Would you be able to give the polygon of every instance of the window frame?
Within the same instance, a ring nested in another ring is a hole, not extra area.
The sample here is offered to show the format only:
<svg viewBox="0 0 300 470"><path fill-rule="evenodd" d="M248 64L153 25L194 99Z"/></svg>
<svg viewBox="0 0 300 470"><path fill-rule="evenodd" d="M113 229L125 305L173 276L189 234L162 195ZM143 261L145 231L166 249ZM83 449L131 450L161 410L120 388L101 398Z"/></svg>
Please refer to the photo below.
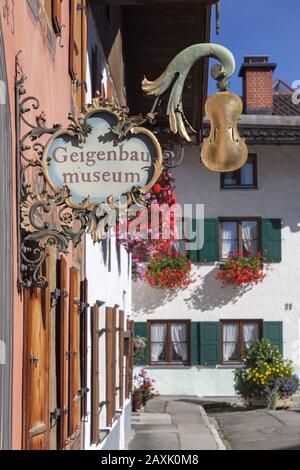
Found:
<svg viewBox="0 0 300 470"><path fill-rule="evenodd" d="M257 251L261 251L262 247L262 221L261 217L252 217L254 216L248 217L240 216L238 217L219 217L219 259L222 261L229 259L227 258L223 258L222 255L222 222L236 222L238 225L238 253L243 253L242 225L242 222L247 221L257 221L257 232L258 236L257 241Z"/></svg>
<svg viewBox="0 0 300 470"><path fill-rule="evenodd" d="M221 365L238 365L242 363L242 359L244 351L244 346L243 335L241 334L243 325L247 324L251 324L255 323L259 325L259 339L263 338L263 319L220 319L221 329ZM224 324L239 324L239 361L224 361L224 352L223 348L224 342L223 337L224 339Z"/></svg>
<svg viewBox="0 0 300 470"><path fill-rule="evenodd" d="M221 189L226 189L224 190L233 189L258 189L258 179L257 175L258 173L257 154L253 153L250 153L248 157L252 157L253 159L253 184L249 185L241 184L241 168L233 172L234 173L236 174L237 184L235 185L226 185L225 182L225 173L221 173L220 181L220 185Z"/></svg>
<svg viewBox="0 0 300 470"><path fill-rule="evenodd" d="M191 333L191 321L192 320L188 319L176 320L147 320L147 335L149 347L148 350L148 364L157 366L164 365L191 365L191 347L190 343ZM171 347L172 343L171 338L171 325L176 324L186 324L187 328L187 337L186 341L187 345L187 361L174 361L170 360L162 361L152 361L151 358L152 345L151 336L151 325L160 323L167 324L167 330L166 351L167 359L171 358L172 349Z"/></svg>

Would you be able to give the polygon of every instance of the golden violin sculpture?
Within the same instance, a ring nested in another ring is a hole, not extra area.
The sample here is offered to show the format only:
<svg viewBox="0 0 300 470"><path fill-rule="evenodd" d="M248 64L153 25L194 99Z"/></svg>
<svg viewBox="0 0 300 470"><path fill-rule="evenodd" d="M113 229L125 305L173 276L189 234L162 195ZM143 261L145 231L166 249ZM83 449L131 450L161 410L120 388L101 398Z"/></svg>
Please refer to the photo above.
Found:
<svg viewBox="0 0 300 470"><path fill-rule="evenodd" d="M179 53L169 64L160 77L153 81L149 81L145 77L142 83L142 89L149 95L154 95L158 97L171 88L166 113L169 118L169 125L172 132L179 135L183 139L190 143L191 139L186 128L187 121L184 115L182 104L182 94L185 81L190 69L199 58L207 56L217 59L220 63L213 66L211 72L212 76L217 82L217 86L220 91L208 98L205 108L207 117L211 123L211 130L209 138L204 140L201 155L202 161L210 170L222 172L233 171L239 168L246 162L248 153L244 138L240 138L237 128L237 123L242 111L242 102L238 96L229 92L229 78L235 70L235 61L231 52L223 46L216 44L203 43L190 46Z"/></svg>
<svg viewBox="0 0 300 470"><path fill-rule="evenodd" d="M211 128L209 137L204 140L201 152L201 158L204 164L212 171L227 172L239 169L246 161L248 157L248 150L244 139L239 136L237 125L238 120L242 112L243 105L240 97L230 92L221 92L211 95L207 100L205 106L206 117L211 121Z"/></svg>

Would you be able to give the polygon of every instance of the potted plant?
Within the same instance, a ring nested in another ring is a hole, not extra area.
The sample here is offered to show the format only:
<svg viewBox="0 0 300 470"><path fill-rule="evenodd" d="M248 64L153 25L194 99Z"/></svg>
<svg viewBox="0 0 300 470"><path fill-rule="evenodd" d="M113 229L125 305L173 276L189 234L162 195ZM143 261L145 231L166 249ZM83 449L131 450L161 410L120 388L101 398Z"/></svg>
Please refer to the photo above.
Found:
<svg viewBox="0 0 300 470"><path fill-rule="evenodd" d="M132 411L136 412L138 411L142 411L147 402L148 401L153 398L159 396L159 393L154 389L155 380L151 379L148 375L147 371L143 367L139 373L134 375L133 381L132 402Z"/></svg>
<svg viewBox="0 0 300 470"><path fill-rule="evenodd" d="M264 339L254 341L244 354L243 367L235 370L235 389L238 394L244 398L246 406L261 406L273 409L281 407L290 407L292 403L292 398L299 387L299 379L294 373L292 362L283 359L277 347L272 345L268 339Z"/></svg>
<svg viewBox="0 0 300 470"><path fill-rule="evenodd" d="M220 266L220 270L217 275L217 279L221 281L223 286L227 285L231 285L235 287L240 286L253 285L263 281L266 276L264 262L265 258L260 251L256 254L252 254L250 250L247 250L244 255L240 253L236 254L232 249L227 260Z"/></svg>

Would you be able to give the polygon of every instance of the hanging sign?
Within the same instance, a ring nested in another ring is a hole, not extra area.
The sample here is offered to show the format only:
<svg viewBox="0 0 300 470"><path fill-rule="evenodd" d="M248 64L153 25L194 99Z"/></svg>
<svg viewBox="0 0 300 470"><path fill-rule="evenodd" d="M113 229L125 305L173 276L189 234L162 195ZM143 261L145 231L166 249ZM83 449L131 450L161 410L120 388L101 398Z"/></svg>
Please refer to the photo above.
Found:
<svg viewBox="0 0 300 470"><path fill-rule="evenodd" d="M68 129L59 131L50 139L44 151L42 159L42 166L50 186L55 190L62 187L68 187L73 202L77 204L88 198L91 203L98 203L119 198L122 195L126 195L130 198L134 190L144 194L151 188L162 172L162 152L159 144L154 134L145 128L139 127L135 121L127 116L123 109L118 108L99 97L82 112L78 120L74 119Z"/></svg>

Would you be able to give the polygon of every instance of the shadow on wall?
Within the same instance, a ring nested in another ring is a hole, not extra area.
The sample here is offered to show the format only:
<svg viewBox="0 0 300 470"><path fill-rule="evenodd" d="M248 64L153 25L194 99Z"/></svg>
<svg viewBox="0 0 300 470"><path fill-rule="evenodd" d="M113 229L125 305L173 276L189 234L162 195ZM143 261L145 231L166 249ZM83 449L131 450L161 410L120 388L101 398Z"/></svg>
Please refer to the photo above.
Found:
<svg viewBox="0 0 300 470"><path fill-rule="evenodd" d="M186 292L190 295L185 298L185 291L180 292L176 291L171 291L160 289L154 289L144 282L140 285L138 284L134 287L133 304L133 311L137 314L145 314L150 315L155 313L156 309L165 305L173 300L178 296L182 297L187 310L210 311L228 304L235 304L241 296L251 289L251 286L240 288L234 288L230 286L223 288L221 282L216 279L219 268L211 264L212 269L205 275L196 274L195 278L196 282L190 286Z"/></svg>
<svg viewBox="0 0 300 470"><path fill-rule="evenodd" d="M222 283L216 279L219 268L215 267L204 276L198 275L198 282L194 283L194 289L191 284L192 290L189 297L184 298L184 301L188 309L207 311L214 310L230 303L235 304L241 296L251 289L251 286L234 288L230 286L222 287Z"/></svg>
<svg viewBox="0 0 300 470"><path fill-rule="evenodd" d="M177 297L178 292L172 290L153 288L145 282L139 280L133 288L134 293L133 298L133 312L136 314L151 314L155 313L156 309L171 301Z"/></svg>

